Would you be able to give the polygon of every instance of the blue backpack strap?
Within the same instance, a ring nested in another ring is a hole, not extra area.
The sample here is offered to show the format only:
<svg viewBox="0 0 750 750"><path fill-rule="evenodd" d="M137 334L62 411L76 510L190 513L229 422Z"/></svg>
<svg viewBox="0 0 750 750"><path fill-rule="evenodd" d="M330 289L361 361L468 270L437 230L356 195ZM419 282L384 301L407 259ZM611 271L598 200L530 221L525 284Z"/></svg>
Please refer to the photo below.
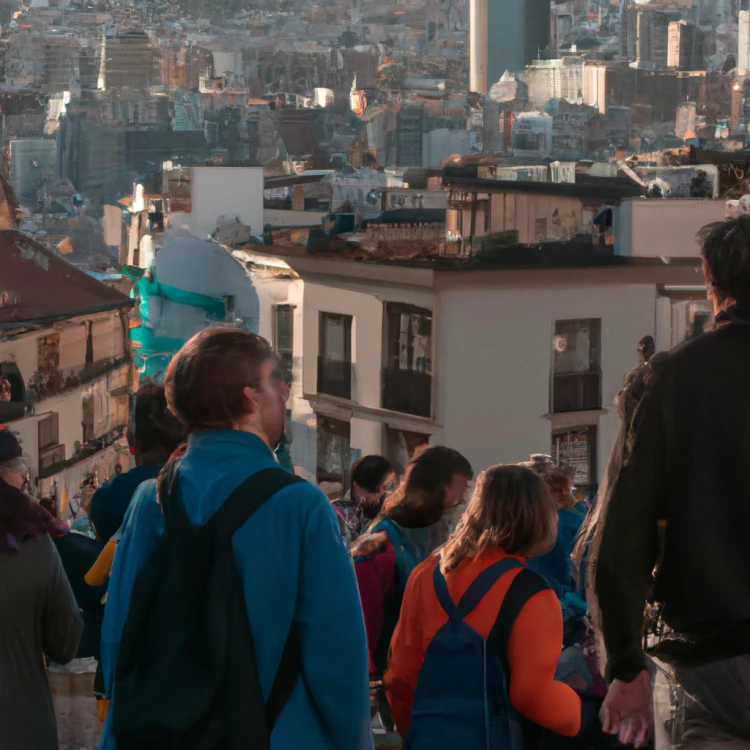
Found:
<svg viewBox="0 0 750 750"><path fill-rule="evenodd" d="M506 675L510 675L507 654L507 647L515 621L526 603L535 595L550 588L543 577L526 568L516 576L504 598L494 625L487 640L501 660Z"/></svg>
<svg viewBox="0 0 750 750"><path fill-rule="evenodd" d="M453 601L448 589L446 580L440 569L440 564L436 566L433 578L435 591L439 602L449 618L462 620L474 610L495 584L505 573L515 569L525 567L522 563L512 558L506 558L491 565L480 573L470 585L457 606Z"/></svg>
<svg viewBox="0 0 750 750"><path fill-rule="evenodd" d="M521 562L512 558L506 558L491 565L482 571L471 584L462 597L457 607L459 617L463 619L475 609L499 579L506 573L512 570L525 567Z"/></svg>
<svg viewBox="0 0 750 750"><path fill-rule="evenodd" d="M459 619L457 607L453 601L448 589L446 580L440 568L439 560L434 571L433 580L435 592L438 600L445 612L451 620Z"/></svg>

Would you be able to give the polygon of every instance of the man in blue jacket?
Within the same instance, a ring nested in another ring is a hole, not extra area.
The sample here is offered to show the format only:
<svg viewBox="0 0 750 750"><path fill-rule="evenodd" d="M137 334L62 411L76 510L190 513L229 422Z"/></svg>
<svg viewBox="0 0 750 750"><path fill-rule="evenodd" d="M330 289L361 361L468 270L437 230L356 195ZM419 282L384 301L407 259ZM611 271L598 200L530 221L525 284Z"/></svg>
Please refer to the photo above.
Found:
<svg viewBox="0 0 750 750"><path fill-rule="evenodd" d="M354 572L338 530L334 511L324 495L309 483L301 482L282 489L261 507L231 538L235 562L240 572L262 690L267 701L290 629L295 624L301 640L301 674L271 733L271 750L370 750L372 743L365 630ZM244 331L223 328L203 330L187 343L170 364L165 383L170 408L186 426L190 437L178 470L182 501L191 524L201 526L209 521L228 496L252 474L278 465L272 452L283 430L286 391L272 351L262 338ZM128 511L112 570L102 638L102 653L105 681L112 703L100 748L111 750L117 747L111 720L117 701L114 672L135 581L163 532L164 520L153 480L140 486Z"/></svg>

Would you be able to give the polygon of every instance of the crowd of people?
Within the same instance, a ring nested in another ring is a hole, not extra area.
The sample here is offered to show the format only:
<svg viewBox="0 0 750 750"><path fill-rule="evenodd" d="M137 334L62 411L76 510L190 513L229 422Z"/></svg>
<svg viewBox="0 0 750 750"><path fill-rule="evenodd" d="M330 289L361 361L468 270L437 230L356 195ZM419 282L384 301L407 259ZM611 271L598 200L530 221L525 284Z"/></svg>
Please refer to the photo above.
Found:
<svg viewBox="0 0 750 750"><path fill-rule="evenodd" d="M247 331L213 327L194 336L171 361L163 385L147 384L138 391L128 439L137 465L98 488L86 510L92 534L78 534L60 521L54 500L33 498L22 447L11 431L0 430L0 656L0 735L7 750L56 750L55 714L44 665L93 656L99 665L95 685L104 750L237 750L253 746L276 750L370 750L375 718L402 736L405 750L485 750L642 747L654 742L653 669L644 649L671 667L691 700L681 719L683 747L750 747L750 598L746 593L750 556L743 538L750 493L745 466L750 432L750 325L750 219L744 217L711 227L702 238L705 280L717 314L717 329L667 354L657 354L650 336L640 341L638 367L627 376L617 404L623 423L598 492L581 501L575 494L573 469L541 453L520 464L500 464L478 473L458 450L436 444L417 449L402 474L383 456L364 456L351 467L349 489L332 502L282 460L289 382L267 341ZM644 626L644 613L656 613L662 628Z"/></svg>

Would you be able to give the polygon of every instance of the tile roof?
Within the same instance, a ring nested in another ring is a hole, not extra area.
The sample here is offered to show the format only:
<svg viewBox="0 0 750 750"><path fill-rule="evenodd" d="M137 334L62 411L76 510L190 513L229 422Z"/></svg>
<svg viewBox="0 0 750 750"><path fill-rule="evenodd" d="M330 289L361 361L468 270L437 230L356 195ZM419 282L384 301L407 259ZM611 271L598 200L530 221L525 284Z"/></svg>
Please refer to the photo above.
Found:
<svg viewBox="0 0 750 750"><path fill-rule="evenodd" d="M15 230L0 231L0 329L19 327L29 323L66 318L76 315L131 305L131 300L80 270L27 236Z"/></svg>

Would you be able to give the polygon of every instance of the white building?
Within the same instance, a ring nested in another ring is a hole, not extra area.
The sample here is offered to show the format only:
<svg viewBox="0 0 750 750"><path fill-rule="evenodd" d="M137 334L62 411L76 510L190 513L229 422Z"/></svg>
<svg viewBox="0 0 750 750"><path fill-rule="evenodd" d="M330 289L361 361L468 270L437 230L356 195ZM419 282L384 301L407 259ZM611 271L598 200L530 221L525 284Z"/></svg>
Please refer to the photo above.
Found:
<svg viewBox="0 0 750 750"><path fill-rule="evenodd" d="M264 224L263 211L263 169L259 167L192 167L192 213L189 219L190 228L196 236L203 238L215 232L220 217L236 218L251 229L254 233L261 233Z"/></svg>
<svg viewBox="0 0 750 750"><path fill-rule="evenodd" d="M114 473L116 464L127 470L131 459L123 436L128 421L131 372L127 335L129 299L86 274L16 231L1 231L0 244L0 375L10 383L10 400L0 402L0 423L19 436L40 496L56 494L59 501L65 492L71 500L79 493L81 482L89 472L101 481Z"/></svg>
<svg viewBox="0 0 750 750"><path fill-rule="evenodd" d="M298 275L279 257L245 249L232 252L234 257L245 265L257 294L259 317L258 333L272 344L282 366L293 374L290 400L287 406L290 418L287 428L287 436L291 438L290 453L297 473L314 480L316 467L316 435L315 416L309 401L304 397L303 380L303 318L304 284Z"/></svg>
<svg viewBox="0 0 750 750"><path fill-rule="evenodd" d="M347 469L360 454L381 453L403 467L414 449L423 443L445 444L464 453L477 471L496 463L524 460L533 452L551 452L577 465L576 484L582 489L598 483L620 424L614 401L626 373L637 364L636 345L647 334L655 337L658 349L666 349L710 323L696 243L677 249L667 241L647 257L639 222L656 218L649 211L626 213L637 248L616 244L623 200L637 202L628 180L596 178L563 184L477 179L445 172L448 190L448 241L441 243L427 237L412 242L418 253L403 253L404 241L393 242L392 257L353 255L339 251L343 237L307 252L291 245L273 247L304 281L304 307L293 336L301 339L301 387L316 426L316 477L331 496L347 484Z"/></svg>
<svg viewBox="0 0 750 750"><path fill-rule="evenodd" d="M696 267L611 265L602 267L445 269L407 266L400 263L359 263L341 259L299 257L285 257L305 282L302 327L302 389L317 418L317 477L323 483L342 481L347 466L359 455L378 452L403 465L407 454L424 442L447 444L463 452L478 471L495 463L523 460L531 453L556 451L579 464L579 486L597 483L620 423L613 402L627 371L636 365L636 344L646 334L672 339L671 319L665 319L669 331L655 329L658 316L671 306L663 288L685 288L698 282Z"/></svg>

